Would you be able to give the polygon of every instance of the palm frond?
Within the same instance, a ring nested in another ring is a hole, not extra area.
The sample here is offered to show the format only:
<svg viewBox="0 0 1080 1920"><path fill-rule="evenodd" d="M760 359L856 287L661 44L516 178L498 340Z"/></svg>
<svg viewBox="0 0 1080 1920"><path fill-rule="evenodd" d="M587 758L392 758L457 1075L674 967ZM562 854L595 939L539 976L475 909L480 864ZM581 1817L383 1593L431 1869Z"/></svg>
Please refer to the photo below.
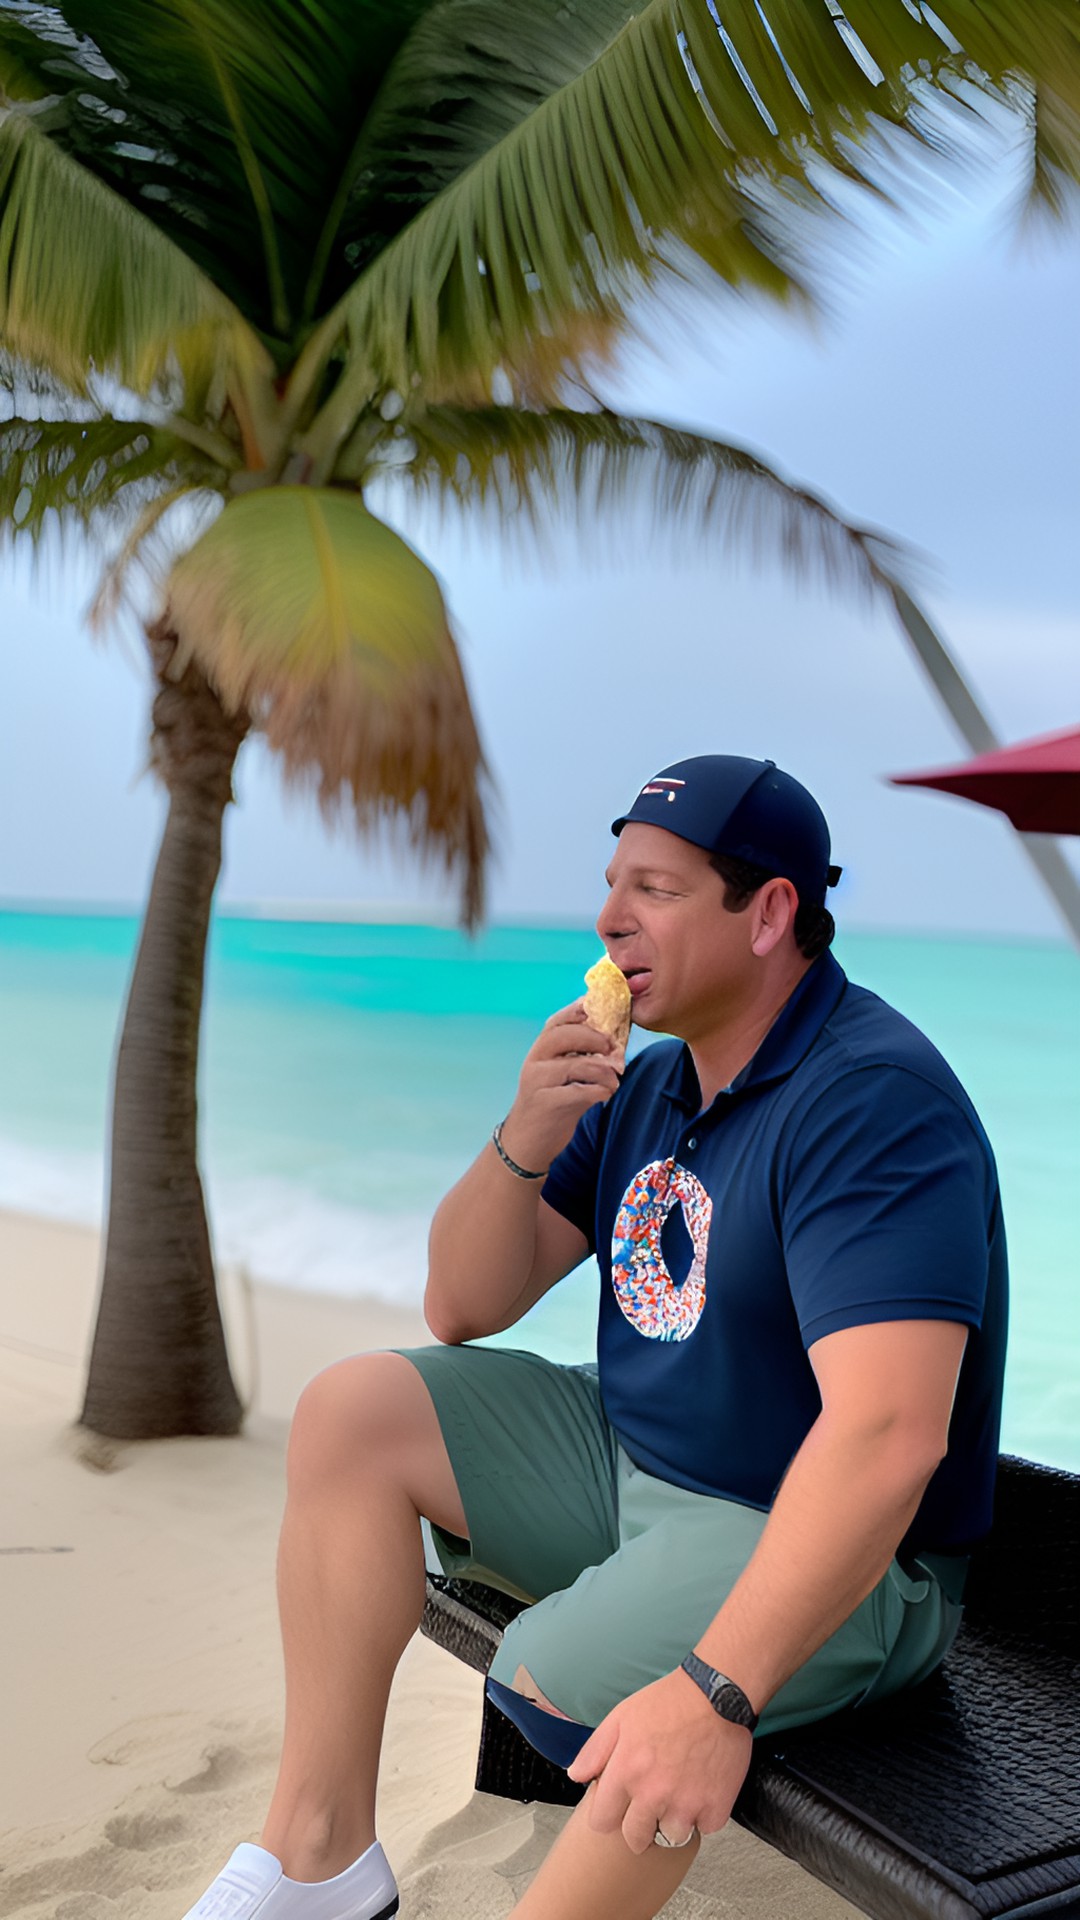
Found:
<svg viewBox="0 0 1080 1920"><path fill-rule="evenodd" d="M650 0L586 70L543 101L438 196L378 257L337 309L351 357L380 383L406 394L417 377L436 390L469 372L528 361L530 349L577 313L608 320L658 274L704 272L732 284L781 291L804 271L799 235L808 201L828 202L830 165L847 178L875 181L875 157L857 144L877 129L902 128L920 139L926 152L963 146L964 123L982 101L1030 106L1035 88L1061 130L1080 104L1080 8L1066 0L942 0L935 11L901 0L849 0L846 11L801 0ZM1054 152L1059 177L1080 176L1080 149L1071 134Z"/></svg>
<svg viewBox="0 0 1080 1920"><path fill-rule="evenodd" d="M41 44L54 56L62 40L67 60L55 81L65 112L56 137L84 166L157 221L279 345L339 297L360 271L440 189L553 90L587 66L629 16L627 0L581 0L569 15L561 0L532 0L530 7L473 0L258 0L65 0L32 9ZM0 0L0 48L12 2ZM477 91L487 97L486 113L474 114Z"/></svg>
<svg viewBox="0 0 1080 1920"><path fill-rule="evenodd" d="M364 479L375 479L381 452L384 474L424 501L459 508L472 519L485 516L512 540L543 541L549 528L570 525L594 553L598 541L637 542L645 529L700 553L721 550L754 562L777 556L799 579L820 579L831 587L867 593L905 581L913 570L913 556L883 532L851 523L820 495L792 482L756 454L737 445L649 419L625 417L606 410L432 407L407 410L395 431L366 461Z"/></svg>
<svg viewBox="0 0 1080 1920"><path fill-rule="evenodd" d="M7 538L22 535L37 541L51 522L89 532L131 523L160 495L197 487L222 488L227 476L181 439L154 425L111 418L54 420L13 417L0 422L0 530Z"/></svg>
<svg viewBox="0 0 1080 1920"><path fill-rule="evenodd" d="M1075 156L1080 143L1080 107L1048 89L1036 91L1033 101L1027 212L1032 216L1047 214L1058 219L1075 210Z"/></svg>
<svg viewBox="0 0 1080 1920"><path fill-rule="evenodd" d="M71 389L48 370L28 363L9 350L0 336L0 387L6 396L7 412L55 418L99 418L100 408L72 393Z"/></svg>
<svg viewBox="0 0 1080 1920"><path fill-rule="evenodd" d="M0 336L6 349L32 366L42 367L81 396L89 392L95 375L114 378L143 396L179 382L195 405L216 380L247 379L270 367L264 347L240 313L174 244L64 152L25 114L12 111L0 120Z"/></svg>
<svg viewBox="0 0 1080 1920"><path fill-rule="evenodd" d="M15 103L39 102L55 93L56 81L49 69L56 56L56 47L43 42L27 23L17 17L0 17L0 109Z"/></svg>
<svg viewBox="0 0 1080 1920"><path fill-rule="evenodd" d="M290 315L269 188L238 88L230 73L225 51L216 45L207 30L198 1L181 0L179 10L214 78L224 114L232 134L237 156L250 193L264 252L273 330L280 337L290 330Z"/></svg>
<svg viewBox="0 0 1080 1920"><path fill-rule="evenodd" d="M133 569L140 564L147 579L157 586L165 565L175 554L175 543L165 541L163 526L175 507L182 503L201 506L204 517L211 508L216 511L220 504L211 491L193 481L185 480L163 490L147 500L116 551L105 564L86 618L91 630L99 632L115 619L127 594ZM194 537L190 514L183 530L186 544Z"/></svg>
<svg viewBox="0 0 1080 1920"><path fill-rule="evenodd" d="M41 48L28 59L51 65L63 113L55 138L71 156L135 208L147 215L209 275L280 351L301 315L322 228L335 197L347 192L359 128L390 63L428 0L175 0L60 0L22 10ZM355 274L338 248L329 280L337 298ZM9 34L14 0L0 0L0 60Z"/></svg>
<svg viewBox="0 0 1080 1920"><path fill-rule="evenodd" d="M555 92L589 67L634 14L634 0L580 0L570 8L561 0L530 0L529 6L507 5L505 0L448 0L425 9L391 65L359 130L356 147L327 220L353 280L426 205ZM330 254L328 231L321 238L320 252Z"/></svg>
<svg viewBox="0 0 1080 1920"><path fill-rule="evenodd" d="M350 817L361 830L385 821L403 824L415 849L439 856L461 879L463 920L475 926L481 911L487 840L482 797L485 763L438 581L410 547L368 511L355 491L276 486L237 497L177 563L167 584L168 615L180 638L178 669L194 658L229 710L249 712L283 762L287 781L314 790L327 818Z"/></svg>

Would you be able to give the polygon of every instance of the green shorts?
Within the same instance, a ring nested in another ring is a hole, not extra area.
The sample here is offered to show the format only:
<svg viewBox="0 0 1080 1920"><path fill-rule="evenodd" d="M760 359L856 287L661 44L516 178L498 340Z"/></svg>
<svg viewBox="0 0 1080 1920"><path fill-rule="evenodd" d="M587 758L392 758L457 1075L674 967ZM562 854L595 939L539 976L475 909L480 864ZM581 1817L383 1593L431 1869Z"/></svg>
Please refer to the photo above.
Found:
<svg viewBox="0 0 1080 1920"><path fill-rule="evenodd" d="M446 1573L484 1582L534 1603L507 1628L490 1677L511 1687L519 1664L525 1666L544 1695L570 1719L592 1728L620 1701L676 1667L703 1634L753 1553L767 1517L761 1510L666 1483L636 1468L622 1449L602 1410L595 1366L560 1366L528 1352L465 1345L399 1350L421 1374L433 1401L463 1502L470 1537L463 1541L431 1528L436 1551ZM944 1590L961 1591L963 1561L937 1561L935 1573L917 1566L910 1575L894 1562L873 1592L771 1700L761 1714L758 1734L775 1733L913 1684L932 1671L950 1647L962 1609Z"/></svg>

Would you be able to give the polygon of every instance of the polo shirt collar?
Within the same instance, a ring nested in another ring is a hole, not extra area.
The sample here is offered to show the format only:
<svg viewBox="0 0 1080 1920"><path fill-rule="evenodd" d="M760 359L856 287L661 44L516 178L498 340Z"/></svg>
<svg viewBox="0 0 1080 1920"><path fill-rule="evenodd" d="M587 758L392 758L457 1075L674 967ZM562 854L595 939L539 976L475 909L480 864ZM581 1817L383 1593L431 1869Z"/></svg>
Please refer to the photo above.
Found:
<svg viewBox="0 0 1080 1920"><path fill-rule="evenodd" d="M802 1062L841 1000L847 985L846 976L830 951L825 951L810 967L784 1005L755 1054L732 1084L734 1090L787 1077Z"/></svg>
<svg viewBox="0 0 1080 1920"><path fill-rule="evenodd" d="M755 1054L724 1092L731 1094L787 1077L805 1058L846 991L847 977L833 955L827 951L814 961L783 1006ZM674 1068L665 1093L678 1105L695 1112L700 1109L700 1089L690 1049L684 1044L674 1064Z"/></svg>

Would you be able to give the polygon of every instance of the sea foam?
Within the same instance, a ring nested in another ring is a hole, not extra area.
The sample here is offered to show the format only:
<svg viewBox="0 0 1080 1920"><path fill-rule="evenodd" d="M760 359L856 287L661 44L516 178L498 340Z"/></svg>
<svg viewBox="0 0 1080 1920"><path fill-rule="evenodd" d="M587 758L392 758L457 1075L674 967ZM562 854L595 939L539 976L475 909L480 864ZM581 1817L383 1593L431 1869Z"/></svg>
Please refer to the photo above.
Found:
<svg viewBox="0 0 1080 1920"><path fill-rule="evenodd" d="M421 1212L378 1212L328 1199L291 1182L275 1178L213 1179L206 1181L212 1235L219 1263L245 1268L256 1281L343 1297L373 1296L397 1305L419 1306L425 1282L428 1216ZM103 1153L35 1149L0 1135L0 1207L100 1230L105 1219L105 1162Z"/></svg>

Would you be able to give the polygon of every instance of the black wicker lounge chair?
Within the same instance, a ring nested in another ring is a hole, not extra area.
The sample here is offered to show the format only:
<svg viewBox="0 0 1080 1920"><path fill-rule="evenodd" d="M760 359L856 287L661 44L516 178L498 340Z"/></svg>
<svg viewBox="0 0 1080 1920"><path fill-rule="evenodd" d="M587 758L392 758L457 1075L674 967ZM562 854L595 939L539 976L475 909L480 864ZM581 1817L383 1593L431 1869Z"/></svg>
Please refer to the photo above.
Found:
<svg viewBox="0 0 1080 1920"><path fill-rule="evenodd" d="M994 1532L972 1560L962 1630L942 1669L915 1690L880 1705L760 1742L734 1817L877 1920L1080 1920L1080 1477L1007 1456L1000 1462ZM505 1625L520 1609L518 1601L473 1583L431 1578L424 1633L481 1671L486 1671ZM514 1799L573 1804L582 1791L532 1749L503 1714L485 1704L476 1787Z"/></svg>

